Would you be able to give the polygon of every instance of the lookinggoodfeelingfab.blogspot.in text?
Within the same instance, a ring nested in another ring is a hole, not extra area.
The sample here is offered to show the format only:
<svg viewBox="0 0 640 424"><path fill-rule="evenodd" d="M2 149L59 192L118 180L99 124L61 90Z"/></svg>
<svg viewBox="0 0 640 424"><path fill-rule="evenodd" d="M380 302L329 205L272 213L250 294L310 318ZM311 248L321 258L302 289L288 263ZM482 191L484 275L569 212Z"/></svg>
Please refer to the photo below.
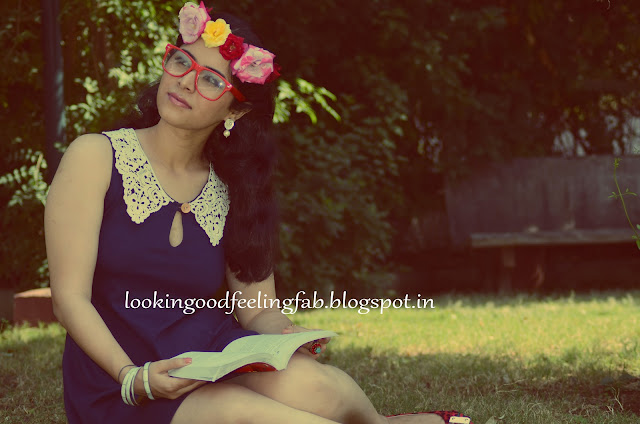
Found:
<svg viewBox="0 0 640 424"><path fill-rule="evenodd" d="M406 308L413 309L435 309L434 302L432 298L423 298L420 294L414 302L407 293L403 298L349 298L346 291L342 293L331 291L329 299L325 300L314 291L312 297L306 297L306 291L298 291L295 297L282 299L269 299L267 295L259 291L257 297L248 299L241 296L241 292L226 293L224 297L219 299L211 298L176 298L168 294L160 294L156 290L148 297L133 297L127 289L125 293L124 305L126 309L182 309L184 314L193 314L199 309L210 309L219 308L224 309L226 314L232 314L236 308L276 308L287 314L292 314L301 309L332 309L341 308L358 309L358 314L366 314L375 309L382 315L385 310Z"/></svg>

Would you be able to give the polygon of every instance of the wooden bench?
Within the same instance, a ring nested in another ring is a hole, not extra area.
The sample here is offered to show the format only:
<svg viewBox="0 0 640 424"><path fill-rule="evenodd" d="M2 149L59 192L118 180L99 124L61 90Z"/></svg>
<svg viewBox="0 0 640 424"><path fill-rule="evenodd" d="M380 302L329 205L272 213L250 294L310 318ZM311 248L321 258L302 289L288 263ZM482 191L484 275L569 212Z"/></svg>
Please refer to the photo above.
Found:
<svg viewBox="0 0 640 424"><path fill-rule="evenodd" d="M540 288L545 280L547 264L546 255L546 247L559 246L629 243L630 247L634 242L632 238L634 232L630 229L605 229L527 232L495 233L471 233L470 238L471 249L497 250L498 254L499 268L497 272L484 272L485 278L490 280L496 278L496 284L486 281L485 286L496 286L501 291L511 291L514 286L514 276L518 267L524 265L518 263L516 253L519 249L528 248L528 259L525 265L530 271L524 270L524 273L529 272L530 284L533 288Z"/></svg>
<svg viewBox="0 0 640 424"><path fill-rule="evenodd" d="M546 269L546 249L555 246L608 245L627 242L634 249L633 232L629 226L619 201L609 197L616 187L613 178L614 157L610 156L592 156L578 159L550 158L535 158L517 159L507 163L493 165L474 171L469 178L447 183L445 189L447 213L452 246L460 248L468 248L477 253L478 266L485 269L485 278L498 280L487 285L509 291L513 286L513 277L521 263L517 258L526 258L533 288L543 285ZM629 188L640 192L640 157L623 157L618 174L621 189ZM628 197L627 207L631 215L640 221L640 198Z"/></svg>

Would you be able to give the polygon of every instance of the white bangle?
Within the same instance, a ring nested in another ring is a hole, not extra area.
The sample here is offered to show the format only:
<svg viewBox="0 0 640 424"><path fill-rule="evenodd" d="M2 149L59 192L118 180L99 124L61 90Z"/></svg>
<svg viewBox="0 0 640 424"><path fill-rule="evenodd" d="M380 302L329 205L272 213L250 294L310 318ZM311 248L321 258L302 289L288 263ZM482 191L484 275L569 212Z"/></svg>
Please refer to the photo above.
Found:
<svg viewBox="0 0 640 424"><path fill-rule="evenodd" d="M128 371L123 380L122 386L121 389L121 395L124 403L128 405L133 406L133 405L130 400L130 385L132 378L132 373L135 372L137 367L134 367Z"/></svg>
<svg viewBox="0 0 640 424"><path fill-rule="evenodd" d="M152 394L149 382L149 367L151 362L146 362L143 369L143 380L144 386L147 396L150 400L155 400Z"/></svg>
<svg viewBox="0 0 640 424"><path fill-rule="evenodd" d="M134 367L128 371L123 380L121 391L121 396L125 404L132 406L138 406L138 403L135 397L135 381L137 374L141 367Z"/></svg>
<svg viewBox="0 0 640 424"><path fill-rule="evenodd" d="M121 384L121 397L124 403L128 405L126 396L127 386L125 383L127 383L129 377L129 373L128 371L125 375Z"/></svg>
<svg viewBox="0 0 640 424"><path fill-rule="evenodd" d="M139 404L136 398L135 391L135 381L137 377L139 370L140 372L141 367L136 367L134 371L134 372L131 373L131 377L128 386L129 386L129 390L128 392L130 405L134 406L138 406Z"/></svg>

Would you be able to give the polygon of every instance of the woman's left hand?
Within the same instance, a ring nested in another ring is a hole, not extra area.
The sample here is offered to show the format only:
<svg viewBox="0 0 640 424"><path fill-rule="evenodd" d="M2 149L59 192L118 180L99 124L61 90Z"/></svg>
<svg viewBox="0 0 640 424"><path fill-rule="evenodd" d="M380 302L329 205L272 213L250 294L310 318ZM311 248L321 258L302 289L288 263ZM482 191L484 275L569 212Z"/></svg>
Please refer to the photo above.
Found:
<svg viewBox="0 0 640 424"><path fill-rule="evenodd" d="M331 338L324 338L312 341L301 346L297 351L315 359L317 359L321 353L327 349L327 344L330 342ZM288 334L295 333L312 331L316 331L316 329L309 329L292 324L282 329L282 334ZM315 353L310 350L314 345L319 345L321 351Z"/></svg>

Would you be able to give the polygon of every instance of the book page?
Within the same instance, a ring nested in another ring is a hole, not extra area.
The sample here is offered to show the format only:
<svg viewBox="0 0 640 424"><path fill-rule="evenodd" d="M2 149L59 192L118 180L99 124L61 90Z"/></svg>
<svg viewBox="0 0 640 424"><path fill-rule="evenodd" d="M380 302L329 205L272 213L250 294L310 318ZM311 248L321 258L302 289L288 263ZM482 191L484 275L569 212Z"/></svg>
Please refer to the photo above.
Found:
<svg viewBox="0 0 640 424"><path fill-rule="evenodd" d="M248 336L237 339L230 343L224 350L224 352L243 354L249 354L257 352L266 353L274 356L278 356L279 352L294 351L302 345L310 341L330 337L337 336L337 333L330 331L311 331L306 332L287 334L267 334Z"/></svg>
<svg viewBox="0 0 640 424"><path fill-rule="evenodd" d="M169 376L210 381L214 381L232 371L242 366L252 362L251 355L243 356L234 353L216 352L199 352L193 351L184 353L176 357L188 357L192 358L192 364L181 368L173 369L169 371ZM261 358L259 354L255 359Z"/></svg>

